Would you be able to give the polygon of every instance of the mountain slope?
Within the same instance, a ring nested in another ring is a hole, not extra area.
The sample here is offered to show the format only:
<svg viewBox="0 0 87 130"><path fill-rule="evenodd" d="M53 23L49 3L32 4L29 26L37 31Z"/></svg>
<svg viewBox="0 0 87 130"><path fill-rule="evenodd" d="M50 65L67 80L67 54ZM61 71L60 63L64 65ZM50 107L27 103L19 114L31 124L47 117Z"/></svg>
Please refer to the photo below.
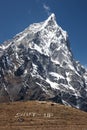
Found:
<svg viewBox="0 0 87 130"><path fill-rule="evenodd" d="M66 31L63 31L61 27L57 25L56 19L54 14L51 14L48 19L43 22L39 23L36 23L31 25L22 32L18 34L11 40L6 42L0 46L0 102L12 101L23 100L49 100L78 108L82 110L87 111L87 72L84 68L84 67L80 65L80 63L74 60L70 47L68 36Z"/></svg>

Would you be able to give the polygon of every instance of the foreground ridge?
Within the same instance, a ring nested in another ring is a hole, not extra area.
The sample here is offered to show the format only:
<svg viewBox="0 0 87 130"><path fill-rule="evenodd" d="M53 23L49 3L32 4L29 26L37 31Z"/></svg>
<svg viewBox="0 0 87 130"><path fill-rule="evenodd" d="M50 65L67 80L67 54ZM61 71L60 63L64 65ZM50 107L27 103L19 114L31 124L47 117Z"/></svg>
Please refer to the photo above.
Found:
<svg viewBox="0 0 87 130"><path fill-rule="evenodd" d="M78 130L87 129L87 113L70 107L65 107L67 106L57 104L52 102L45 102L39 101L41 102L35 101L31 101L29 102L21 102L5 103L0 105L0 130L19 130L17 129L26 130L38 130L36 129L41 130L70 130L74 129Z"/></svg>

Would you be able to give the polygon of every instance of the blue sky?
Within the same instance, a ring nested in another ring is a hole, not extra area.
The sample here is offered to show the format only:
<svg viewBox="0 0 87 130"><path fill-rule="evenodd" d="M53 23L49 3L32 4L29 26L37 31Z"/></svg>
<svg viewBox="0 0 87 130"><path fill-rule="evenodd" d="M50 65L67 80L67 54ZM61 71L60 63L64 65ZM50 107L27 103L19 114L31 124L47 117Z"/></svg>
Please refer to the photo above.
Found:
<svg viewBox="0 0 87 130"><path fill-rule="evenodd" d="M0 0L0 43L3 43L5 40L10 39L16 34L23 30L32 23L39 22L40 22L46 19L50 13L55 13L57 21L57 22L62 28L68 32L69 37L72 51L75 59L80 61L82 65L87 65L87 57L86 59L87 53L87 0Z"/></svg>

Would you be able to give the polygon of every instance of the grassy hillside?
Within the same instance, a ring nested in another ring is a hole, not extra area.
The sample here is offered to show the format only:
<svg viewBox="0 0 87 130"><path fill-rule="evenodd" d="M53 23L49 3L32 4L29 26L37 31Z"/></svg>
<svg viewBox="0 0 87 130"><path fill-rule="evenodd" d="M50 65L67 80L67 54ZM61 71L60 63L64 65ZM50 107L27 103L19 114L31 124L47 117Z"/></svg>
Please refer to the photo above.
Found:
<svg viewBox="0 0 87 130"><path fill-rule="evenodd" d="M73 108L68 107L54 103L50 102L46 102L32 101L28 101L26 102L20 102L6 103L0 104L0 130L87 130L87 113Z"/></svg>

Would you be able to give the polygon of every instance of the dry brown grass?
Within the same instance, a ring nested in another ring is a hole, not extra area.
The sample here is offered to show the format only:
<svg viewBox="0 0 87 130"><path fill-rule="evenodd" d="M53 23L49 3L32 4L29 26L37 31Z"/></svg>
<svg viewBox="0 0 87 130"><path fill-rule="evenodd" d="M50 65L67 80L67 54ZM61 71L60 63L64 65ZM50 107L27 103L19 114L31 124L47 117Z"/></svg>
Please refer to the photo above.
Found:
<svg viewBox="0 0 87 130"><path fill-rule="evenodd" d="M50 102L46 102L32 101L28 101L26 102L20 102L6 103L0 104L0 130L87 130L87 113L76 109L72 108L57 104Z"/></svg>

